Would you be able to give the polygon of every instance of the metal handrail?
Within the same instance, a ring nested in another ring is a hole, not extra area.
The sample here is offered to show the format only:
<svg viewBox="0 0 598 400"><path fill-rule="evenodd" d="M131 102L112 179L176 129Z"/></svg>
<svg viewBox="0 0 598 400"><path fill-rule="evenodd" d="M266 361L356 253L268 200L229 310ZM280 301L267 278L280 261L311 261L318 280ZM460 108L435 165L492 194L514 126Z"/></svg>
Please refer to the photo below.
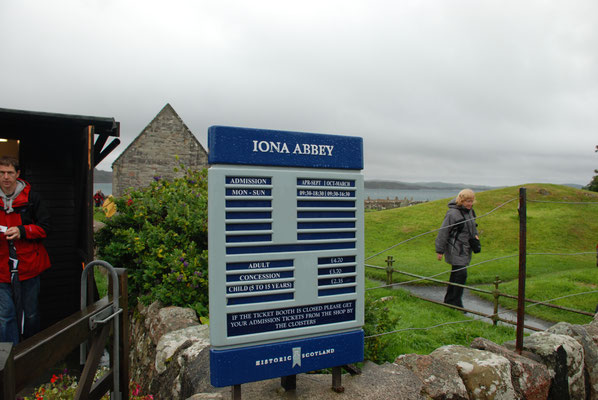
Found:
<svg viewBox="0 0 598 400"><path fill-rule="evenodd" d="M99 324L104 323L111 319L113 319L113 359L113 391L111 395L111 400L121 400L122 396L121 392L119 391L120 385L119 379L120 375L119 354L119 314L123 311L119 306L119 285L117 273L112 265L105 261L101 260L94 260L86 265L82 272L81 283L81 309L83 310L87 305L87 285L89 270L93 270L94 266L99 265L103 267L109 272L112 279L112 314L100 321L92 321L90 318L90 326L92 323ZM81 362L85 363L86 354L85 343L81 344Z"/></svg>

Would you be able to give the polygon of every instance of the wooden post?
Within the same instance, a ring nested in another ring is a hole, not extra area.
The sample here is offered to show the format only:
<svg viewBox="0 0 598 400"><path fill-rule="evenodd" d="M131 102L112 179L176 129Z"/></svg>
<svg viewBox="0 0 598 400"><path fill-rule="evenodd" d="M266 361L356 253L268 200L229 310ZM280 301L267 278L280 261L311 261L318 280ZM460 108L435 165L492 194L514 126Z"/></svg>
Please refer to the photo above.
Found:
<svg viewBox="0 0 598 400"><path fill-rule="evenodd" d="M231 390L232 400L240 400L242 399L241 394L241 385L240 384L232 386Z"/></svg>
<svg viewBox="0 0 598 400"><path fill-rule="evenodd" d="M120 293L119 305L123 311L120 315L119 321L120 329L119 327L120 333L119 338L120 342L119 347L119 365L120 379L119 379L121 398L123 400L129 400L129 366L130 368L129 359L130 346L129 339L129 325L128 294L128 277L127 270L123 268L114 268L118 276Z"/></svg>
<svg viewBox="0 0 598 400"><path fill-rule="evenodd" d="M341 381L342 379L342 370L340 366L336 367L332 367L332 390L336 392L337 393L342 393L344 392L344 388Z"/></svg>
<svg viewBox="0 0 598 400"><path fill-rule="evenodd" d="M526 188L521 187L519 191L519 218L520 222L519 245L519 270L518 293L517 321L516 338L516 352L521 355L523 347L525 308L526 259L526 238L527 234L526 219Z"/></svg>
<svg viewBox="0 0 598 400"><path fill-rule="evenodd" d="M0 384L2 399L15 399L16 395L15 382L15 373L13 353L13 345L9 342L0 343Z"/></svg>
<svg viewBox="0 0 598 400"><path fill-rule="evenodd" d="M393 269L392 267L394 262L393 257L394 256L388 256L386 261L387 265L386 269L387 275L386 284L388 285L392 285L393 281L392 279Z"/></svg>
<svg viewBox="0 0 598 400"><path fill-rule="evenodd" d="M493 296L494 298L494 304L492 320L493 320L493 325L496 326L498 322L499 294L499 292L498 287L501 282L498 275L495 277L494 286Z"/></svg>
<svg viewBox="0 0 598 400"><path fill-rule="evenodd" d="M281 385L285 390L286 391L295 390L296 388L296 375L288 375L290 376L285 376L281 377Z"/></svg>

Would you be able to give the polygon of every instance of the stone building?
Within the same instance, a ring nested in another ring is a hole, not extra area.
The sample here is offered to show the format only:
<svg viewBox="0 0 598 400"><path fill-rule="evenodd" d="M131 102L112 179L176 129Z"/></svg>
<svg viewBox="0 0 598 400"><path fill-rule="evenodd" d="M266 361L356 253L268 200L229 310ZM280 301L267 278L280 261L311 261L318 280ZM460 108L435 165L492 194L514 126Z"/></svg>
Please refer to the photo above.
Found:
<svg viewBox="0 0 598 400"><path fill-rule="evenodd" d="M112 164L113 174L112 192L116 197L124 194L127 189L131 187L137 189L149 185L157 175L162 178L171 179L177 176L173 169L181 163L190 168L199 169L207 167L208 159L206 151L182 120L170 104L166 104L163 108L139 135L121 154ZM176 156L180 157L178 162Z"/></svg>

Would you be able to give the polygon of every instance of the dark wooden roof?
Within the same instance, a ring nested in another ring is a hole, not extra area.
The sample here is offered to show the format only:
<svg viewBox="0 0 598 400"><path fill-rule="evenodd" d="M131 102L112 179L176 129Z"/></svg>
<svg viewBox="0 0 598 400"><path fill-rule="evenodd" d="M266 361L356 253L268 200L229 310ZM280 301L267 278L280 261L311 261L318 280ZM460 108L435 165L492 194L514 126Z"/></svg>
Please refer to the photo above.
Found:
<svg viewBox="0 0 598 400"><path fill-rule="evenodd" d="M81 127L92 125L95 127L95 134L120 137L120 123L113 118L109 118L90 116L40 112L0 108L0 124L30 125L59 126L72 128Z"/></svg>

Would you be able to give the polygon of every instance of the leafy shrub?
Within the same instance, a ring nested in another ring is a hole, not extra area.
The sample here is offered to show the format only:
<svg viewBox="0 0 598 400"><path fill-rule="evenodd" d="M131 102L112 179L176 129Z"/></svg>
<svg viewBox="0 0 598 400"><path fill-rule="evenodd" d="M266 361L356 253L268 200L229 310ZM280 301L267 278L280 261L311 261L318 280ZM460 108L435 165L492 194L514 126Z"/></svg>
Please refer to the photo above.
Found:
<svg viewBox="0 0 598 400"><path fill-rule="evenodd" d="M397 318L391 317L390 308L386 302L392 301L384 298L378 299L366 293L364 307L365 307L364 324L365 343L364 348L364 358L377 363L395 360L388 360L384 354L385 342L385 336L374 336L376 335L389 332L393 330L397 324Z"/></svg>
<svg viewBox="0 0 598 400"><path fill-rule="evenodd" d="M137 298L145 304L158 300L167 306L172 305L193 308L200 316L208 316L208 294L207 219L207 170L196 171L186 168L181 163L180 168L184 173L184 177L168 180L156 177L150 186L139 190L133 190L115 200L118 212L106 221L106 226L95 235L99 257L116 267L127 268L129 276L129 294L133 305Z"/></svg>

